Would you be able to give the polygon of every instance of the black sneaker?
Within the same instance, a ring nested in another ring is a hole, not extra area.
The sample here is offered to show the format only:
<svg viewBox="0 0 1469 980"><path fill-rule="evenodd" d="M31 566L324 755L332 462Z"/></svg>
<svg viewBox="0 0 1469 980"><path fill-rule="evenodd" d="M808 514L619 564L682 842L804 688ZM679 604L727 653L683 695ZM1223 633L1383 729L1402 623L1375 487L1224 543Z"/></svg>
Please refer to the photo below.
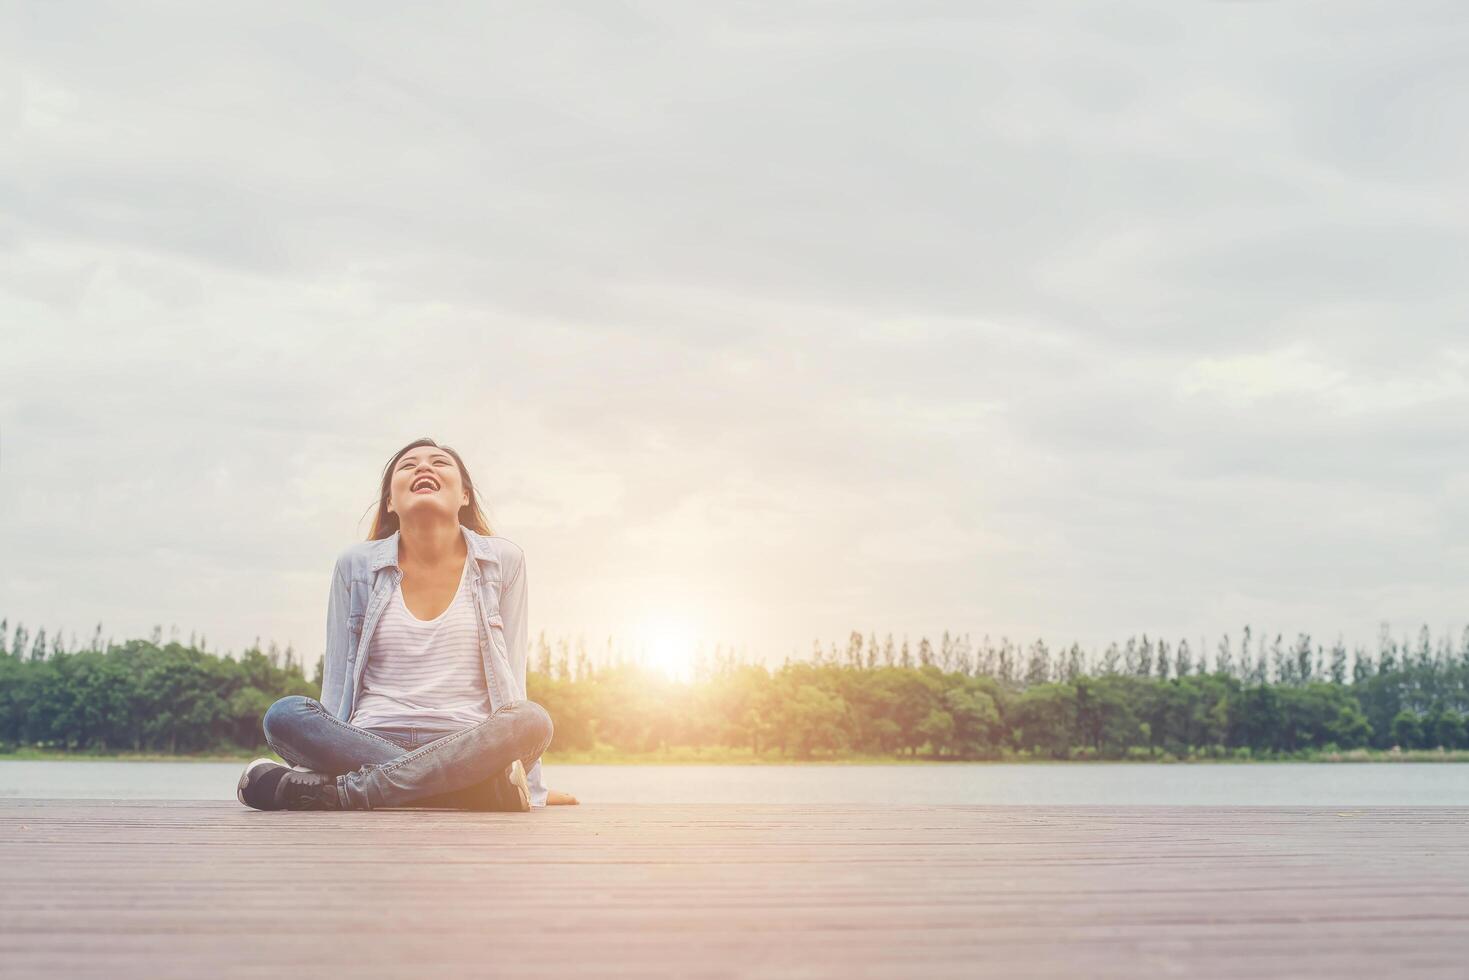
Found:
<svg viewBox="0 0 1469 980"><path fill-rule="evenodd" d="M238 781L237 797L242 804L259 810L270 810L283 808L276 802L276 791L284 774L293 770L266 758L259 758L249 763Z"/></svg>
<svg viewBox="0 0 1469 980"><path fill-rule="evenodd" d="M342 810L335 776L314 772L304 772L291 770L282 776L276 791L276 797L286 810Z"/></svg>
<svg viewBox="0 0 1469 980"><path fill-rule="evenodd" d="M332 810L341 809L334 776L314 772L292 769L263 758L249 764L239 780L237 796L243 804L261 810Z"/></svg>

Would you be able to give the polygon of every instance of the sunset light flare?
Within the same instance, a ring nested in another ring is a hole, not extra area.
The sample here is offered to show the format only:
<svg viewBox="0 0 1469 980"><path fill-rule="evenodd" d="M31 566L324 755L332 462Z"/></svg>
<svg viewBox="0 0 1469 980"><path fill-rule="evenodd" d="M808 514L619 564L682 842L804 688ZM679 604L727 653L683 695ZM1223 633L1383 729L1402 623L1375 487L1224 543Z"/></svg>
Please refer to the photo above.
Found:
<svg viewBox="0 0 1469 980"><path fill-rule="evenodd" d="M696 645L695 632L687 619L669 615L657 615L644 620L639 628L637 638L637 657L643 665L662 674L671 680L686 684L693 679Z"/></svg>

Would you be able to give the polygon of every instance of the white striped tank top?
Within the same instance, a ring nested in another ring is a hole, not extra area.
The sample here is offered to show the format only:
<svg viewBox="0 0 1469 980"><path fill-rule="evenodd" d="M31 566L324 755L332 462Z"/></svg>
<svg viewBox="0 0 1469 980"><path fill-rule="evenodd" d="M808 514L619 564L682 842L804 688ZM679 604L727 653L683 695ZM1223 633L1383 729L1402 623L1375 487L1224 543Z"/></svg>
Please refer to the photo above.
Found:
<svg viewBox="0 0 1469 980"><path fill-rule="evenodd" d="M349 722L360 728L396 728L417 727L431 731L455 731L479 723L491 715L468 569L468 556L459 587L448 608L433 620L419 620L408 610L398 587L371 638L360 697Z"/></svg>

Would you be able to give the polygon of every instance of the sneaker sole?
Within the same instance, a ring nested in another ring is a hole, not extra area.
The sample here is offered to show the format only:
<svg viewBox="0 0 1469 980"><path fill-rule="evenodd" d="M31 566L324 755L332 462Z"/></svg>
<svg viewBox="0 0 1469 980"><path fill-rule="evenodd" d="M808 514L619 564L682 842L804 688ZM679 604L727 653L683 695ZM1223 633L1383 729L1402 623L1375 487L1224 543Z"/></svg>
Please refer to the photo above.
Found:
<svg viewBox="0 0 1469 980"><path fill-rule="evenodd" d="M518 759L510 766L510 783L515 787L519 802L521 812L528 812L531 808L530 797L527 779L523 764Z"/></svg>
<svg viewBox="0 0 1469 980"><path fill-rule="evenodd" d="M247 765L237 784L237 797L241 805L250 806L245 797L245 792L258 769L266 765L279 765L275 760L264 758L258 758Z"/></svg>

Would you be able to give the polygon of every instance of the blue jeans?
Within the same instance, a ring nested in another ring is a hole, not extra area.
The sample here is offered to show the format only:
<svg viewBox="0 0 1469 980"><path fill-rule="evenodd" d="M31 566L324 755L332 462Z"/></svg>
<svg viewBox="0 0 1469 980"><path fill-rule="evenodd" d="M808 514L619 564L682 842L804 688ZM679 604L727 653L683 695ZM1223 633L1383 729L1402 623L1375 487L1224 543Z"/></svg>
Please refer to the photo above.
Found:
<svg viewBox="0 0 1469 980"><path fill-rule="evenodd" d="M518 758L528 770L550 744L554 727L545 709L530 700L506 704L483 722L451 733L406 729L365 730L334 718L317 699L291 695L275 702L266 712L262 724L268 746L292 764L336 777L338 795L343 809L370 809L405 806L490 810L518 809L504 770Z"/></svg>

